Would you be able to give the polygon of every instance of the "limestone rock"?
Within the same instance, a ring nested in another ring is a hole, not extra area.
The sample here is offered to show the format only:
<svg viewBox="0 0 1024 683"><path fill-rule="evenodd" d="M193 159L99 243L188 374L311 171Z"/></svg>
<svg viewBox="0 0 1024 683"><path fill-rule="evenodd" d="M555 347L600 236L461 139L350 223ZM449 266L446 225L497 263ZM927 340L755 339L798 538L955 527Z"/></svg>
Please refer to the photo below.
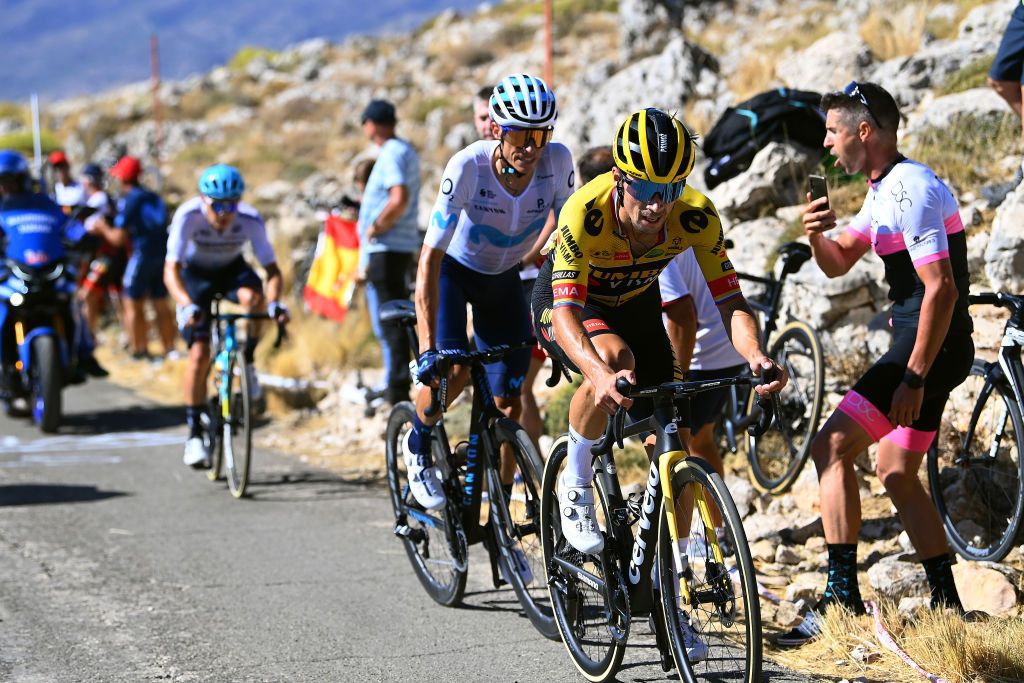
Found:
<svg viewBox="0 0 1024 683"><path fill-rule="evenodd" d="M954 578L965 610L978 610L993 615L1007 614L1015 609L1018 603L1016 591L1010 580L1002 573L994 569L972 562L962 561L953 566Z"/></svg>
<svg viewBox="0 0 1024 683"><path fill-rule="evenodd" d="M799 600L795 603L787 600L782 602L777 606L774 620L775 624L784 630L790 629L800 624L803 620L803 615L807 612L807 607L803 600Z"/></svg>
<svg viewBox="0 0 1024 683"><path fill-rule="evenodd" d="M824 36L805 49L779 62L776 68L776 76L789 87L826 93L852 80L861 79L865 69L871 65L872 59L870 49L856 31L844 30ZM810 64L814 64L813 70L806 67Z"/></svg>
<svg viewBox="0 0 1024 683"><path fill-rule="evenodd" d="M928 595L928 586L923 568L919 563L904 561L901 556L890 556L884 558L867 570L870 584L880 598L885 598L897 600L907 596L921 596Z"/></svg>
<svg viewBox="0 0 1024 683"><path fill-rule="evenodd" d="M1024 289L1024 183L1009 194L997 211L993 223L990 240L985 253L986 266L985 271L994 289L1016 292Z"/></svg>
<svg viewBox="0 0 1024 683"><path fill-rule="evenodd" d="M758 217L768 207L778 207L792 205L802 198L807 176L818 164L821 157L821 150L812 150L796 145L777 142L771 142L758 152L747 170L717 186L708 193L720 213L731 220L748 220Z"/></svg>

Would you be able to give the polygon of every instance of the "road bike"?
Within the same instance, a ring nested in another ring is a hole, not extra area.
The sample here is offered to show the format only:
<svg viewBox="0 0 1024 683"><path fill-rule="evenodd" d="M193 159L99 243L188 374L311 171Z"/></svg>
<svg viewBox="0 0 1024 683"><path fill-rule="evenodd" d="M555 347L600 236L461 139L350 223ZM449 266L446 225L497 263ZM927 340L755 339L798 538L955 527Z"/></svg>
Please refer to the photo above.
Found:
<svg viewBox="0 0 1024 683"><path fill-rule="evenodd" d="M772 272L763 277L739 273L739 279L763 285L763 291L747 299L751 307L762 314L764 340L771 340L766 354L787 371L789 382L779 395L780 408L776 428L758 437L747 435L746 442L751 480L761 491L777 494L787 491L799 476L810 455L810 443L819 423L823 407L825 366L822 345L816 331L805 322L793 319L777 331L777 325L783 287L788 275L797 272L811 257L811 250L806 244L791 242L779 247L778 253L782 263L781 274L777 280ZM759 414L754 396L747 386L733 386L718 426L720 440L732 454L739 450L739 435L751 424L757 422Z"/></svg>
<svg viewBox="0 0 1024 683"><path fill-rule="evenodd" d="M443 418L432 429L432 459L440 471L447 500L444 508L428 511L416 502L410 491L402 444L413 423L415 408L411 402L400 402L391 409L386 428L386 468L395 519L394 533L401 539L416 575L431 598L449 607L461 603L466 586L469 546L482 542L489 553L492 582L495 588L509 582L530 621L546 638L558 638L546 592L539 529L542 462L528 434L514 421L506 417L496 408L484 365L495 362L514 349L531 348L536 342L532 339L521 344L496 346L483 351L443 351L439 362L440 386L433 390L428 416L448 408L448 370L453 366L469 366L473 395L468 437L452 448ZM381 306L381 323L405 326L414 354L418 347L415 308L411 301L395 300ZM501 457L514 459L515 473L512 486L503 485L500 474ZM487 522L482 522L482 501L487 500Z"/></svg>
<svg viewBox="0 0 1024 683"><path fill-rule="evenodd" d="M244 352L244 340L240 340L237 331L237 321L269 320L270 316L265 313L221 313L219 296L212 302L211 325L211 344L213 359L212 383L215 391L209 400L209 409L202 415L204 444L211 455L207 476L212 481L220 480L224 469L229 489L233 497L241 498L246 495L251 465L252 445L253 409L249 383L250 371ZM279 347L286 335L285 325L279 322L274 347Z"/></svg>
<svg viewBox="0 0 1024 683"><path fill-rule="evenodd" d="M1024 370L1020 352L1024 345L1024 297L1001 292L970 295L971 305L989 305L1009 309L997 361L990 363L976 357L967 380L951 393L942 425L927 455L927 465L931 492L950 543L957 553L967 559L996 562L1002 560L1016 543L1024 514L1024 421L1021 416L1024 405Z"/></svg>
<svg viewBox="0 0 1024 683"><path fill-rule="evenodd" d="M687 411L677 412L676 401L727 386L751 386L751 377L733 378L634 387L620 377L615 388L635 401L650 400L655 404L653 416L626 426L622 409L610 418L603 438L594 447L595 517L605 536L604 548L596 555L580 553L563 536L556 486L567 457L567 435L554 443L544 470L541 535L551 603L559 633L578 670L591 682L612 680L620 666L634 617L648 616L655 634L662 668L668 672L674 665L681 680L693 683L701 676L760 682L762 663L762 639L760 609L753 564L739 513L723 479L704 461L687 456L677 432L686 427ZM653 432L657 438L644 492L623 497L612 444L622 447L624 437ZM775 411L774 399L759 398L760 419L747 429L755 435L768 429ZM686 652L695 632L708 649L704 659L691 662Z"/></svg>

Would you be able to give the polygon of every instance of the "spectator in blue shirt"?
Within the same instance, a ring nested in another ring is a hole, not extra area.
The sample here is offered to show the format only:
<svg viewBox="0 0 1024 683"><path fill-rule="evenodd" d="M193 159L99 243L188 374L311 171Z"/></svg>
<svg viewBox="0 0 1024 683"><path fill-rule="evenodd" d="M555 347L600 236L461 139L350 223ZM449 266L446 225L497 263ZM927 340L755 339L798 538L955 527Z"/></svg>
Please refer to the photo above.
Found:
<svg viewBox="0 0 1024 683"><path fill-rule="evenodd" d="M360 237L360 270L365 274L367 300L374 331L381 343L386 386L385 400L392 404L408 399L411 382L408 364L410 359L408 342L402 329L382 326L379 319L379 308L382 303L395 299L407 299L409 295L407 276L421 241L417 227L418 199L420 184L418 155L408 142L395 135L396 118L394 105L384 100L373 100L364 110L361 120L365 134L380 150L362 197L358 226Z"/></svg>

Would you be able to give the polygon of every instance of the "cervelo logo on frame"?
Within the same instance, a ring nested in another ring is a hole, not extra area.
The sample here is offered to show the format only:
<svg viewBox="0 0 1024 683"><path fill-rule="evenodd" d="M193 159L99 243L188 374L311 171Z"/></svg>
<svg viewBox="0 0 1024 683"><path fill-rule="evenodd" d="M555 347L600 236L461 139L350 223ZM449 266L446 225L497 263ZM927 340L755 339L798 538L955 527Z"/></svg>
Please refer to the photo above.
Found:
<svg viewBox="0 0 1024 683"><path fill-rule="evenodd" d="M644 533L652 527L651 517L656 505L656 490L659 484L660 478L657 461L651 464L649 476L641 508L641 515L638 523L639 527L631 556L628 577L630 583L634 585L638 584L641 578L640 568L645 565L645 555L647 547L647 542L644 537Z"/></svg>

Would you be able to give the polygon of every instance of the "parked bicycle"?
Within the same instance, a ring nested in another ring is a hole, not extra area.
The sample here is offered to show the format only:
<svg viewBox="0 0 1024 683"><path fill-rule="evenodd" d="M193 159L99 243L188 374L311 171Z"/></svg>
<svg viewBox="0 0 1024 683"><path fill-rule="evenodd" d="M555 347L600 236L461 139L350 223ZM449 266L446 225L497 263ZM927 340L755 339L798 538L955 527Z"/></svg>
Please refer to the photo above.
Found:
<svg viewBox="0 0 1024 683"><path fill-rule="evenodd" d="M542 462L525 430L514 421L504 416L496 407L484 367L513 350L533 347L535 339L520 344L496 346L481 352L443 351L439 365L440 387L433 391L429 415L447 408L448 369L454 365L469 366L473 395L468 438L452 448L443 419L432 428L433 459L440 472L447 501L442 510L425 510L411 495L401 444L413 423L415 407L408 401L396 404L389 415L386 431L386 467L395 520L394 532L402 541L417 577L431 598L447 607L461 603L467 579L469 546L482 542L489 553L493 586L510 583L528 618L546 638L558 638L546 592L539 529ZM404 325L414 352L418 349L415 308L411 301L391 301L381 307L381 323ZM501 484L499 457L514 458L516 473L510 494ZM487 500L487 524L481 523L482 501Z"/></svg>
<svg viewBox="0 0 1024 683"><path fill-rule="evenodd" d="M682 680L693 683L702 675L754 682L761 680L762 638L759 601L754 570L740 515L722 478L704 461L687 456L677 431L688 426L678 414L675 401L725 386L751 386L751 377L732 378L634 387L621 378L615 388L626 397L654 402L654 416L625 427L622 408L609 421L603 438L593 448L596 492L595 514L607 540L598 556L576 551L563 537L556 487L567 456L567 436L553 444L544 472L541 534L551 602L559 632L578 670L591 682L612 680L621 664L633 618L649 616L656 637L662 668L668 672L674 664ZM657 440L644 494L622 495L612 444L622 447L623 438L653 431ZM760 421L748 428L752 436L765 433L777 406L774 399L758 398Z"/></svg>
<svg viewBox="0 0 1024 683"><path fill-rule="evenodd" d="M251 466L253 410L249 384L249 363L242 351L244 347L237 336L237 320L267 320L271 317L264 313L229 314L220 312L220 297L212 302L211 344L213 351L213 364L212 383L214 391L209 401L209 410L203 416L204 443L211 454L211 465L206 476L212 481L220 480L224 468L229 489L234 498L242 498L246 494ZM286 325L278 323L274 348L279 347L286 335Z"/></svg>
<svg viewBox="0 0 1024 683"><path fill-rule="evenodd" d="M751 307L763 314L763 337L771 342L766 353L788 372L789 382L779 395L780 408L776 428L758 437L746 436L747 454L752 482L761 490L777 495L789 489L798 477L810 455L810 444L821 417L824 398L824 359L821 343L815 330L803 321L792 319L776 333L782 292L787 276L798 271L811 257L809 245L790 241L778 248L778 253L782 262L781 274L777 280L772 272L763 277L739 273L739 279L763 285L764 291L747 299ZM753 394L747 386L733 386L720 423L721 436L730 452L735 453L739 450L739 434L760 417Z"/></svg>
<svg viewBox="0 0 1024 683"><path fill-rule="evenodd" d="M952 392L942 426L927 456L930 488L951 545L963 558L981 561L1001 561L1017 542L1024 510L1024 419L1024 370L1020 352L1024 345L1024 297L1000 292L970 295L971 305L989 305L1008 309L1011 315L1006 322L997 362L988 362L976 358L966 381Z"/></svg>

